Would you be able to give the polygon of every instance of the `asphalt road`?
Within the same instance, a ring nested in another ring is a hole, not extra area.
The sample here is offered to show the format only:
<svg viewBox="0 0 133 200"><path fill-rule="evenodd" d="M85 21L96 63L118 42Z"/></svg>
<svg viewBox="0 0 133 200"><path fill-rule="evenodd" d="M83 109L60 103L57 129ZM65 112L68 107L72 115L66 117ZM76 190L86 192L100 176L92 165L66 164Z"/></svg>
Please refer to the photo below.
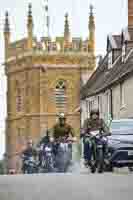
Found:
<svg viewBox="0 0 133 200"><path fill-rule="evenodd" d="M119 174L94 174L96 175L88 174L80 174L76 173L74 174L68 173L70 174L60 174L26 175L4 176L0 176L0 200L106 200L133 200L133 174L127 174L123 175Z"/></svg>

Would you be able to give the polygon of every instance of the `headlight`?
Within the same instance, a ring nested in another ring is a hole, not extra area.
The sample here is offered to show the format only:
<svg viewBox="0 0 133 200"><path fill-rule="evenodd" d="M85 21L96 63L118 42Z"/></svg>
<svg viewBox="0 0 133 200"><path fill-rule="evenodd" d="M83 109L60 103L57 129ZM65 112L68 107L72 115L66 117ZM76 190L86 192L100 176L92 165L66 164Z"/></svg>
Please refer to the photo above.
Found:
<svg viewBox="0 0 133 200"><path fill-rule="evenodd" d="M109 150L108 155L109 156L113 155L112 154Z"/></svg>

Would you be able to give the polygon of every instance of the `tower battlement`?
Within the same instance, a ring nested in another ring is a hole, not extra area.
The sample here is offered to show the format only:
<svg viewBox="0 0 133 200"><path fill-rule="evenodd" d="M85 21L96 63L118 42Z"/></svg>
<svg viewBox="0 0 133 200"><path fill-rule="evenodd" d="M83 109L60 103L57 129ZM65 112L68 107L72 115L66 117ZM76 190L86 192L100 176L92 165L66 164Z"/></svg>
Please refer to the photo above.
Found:
<svg viewBox="0 0 133 200"><path fill-rule="evenodd" d="M91 10L89 18L89 32L88 36L86 40L84 40L80 37L71 37L71 35L69 25L68 14L65 15L64 35L62 36L58 36L54 39L48 36L49 37L43 37L38 41L36 37L34 37L33 29L34 27L33 19L32 14L32 8L31 3L29 6L27 24L27 37L22 39L18 41L12 42L11 39L10 27L9 18L8 12L6 12L5 21L4 33L5 39L5 49L6 59L9 60L13 57L17 56L26 52L33 51L39 51L44 53L44 54L49 52L50 53L69 53L88 53L95 54L95 28L94 17L92 11L92 7L90 8Z"/></svg>
<svg viewBox="0 0 133 200"><path fill-rule="evenodd" d="M18 41L10 43L8 46L7 57L7 61L8 59L10 60L11 58L19 56L19 55L27 52L27 53L32 50L34 52L39 52L45 54L65 54L72 54L76 53L80 54L81 53L82 55L89 54L88 49L88 40L82 41L82 39L80 38L72 38L72 40L67 47L66 49L64 46L64 38L62 37L58 37L53 40L50 38L45 37L41 38L41 41L37 41L37 38L34 38L33 41L33 45L31 49L29 50L28 46L27 48L28 38L24 38Z"/></svg>

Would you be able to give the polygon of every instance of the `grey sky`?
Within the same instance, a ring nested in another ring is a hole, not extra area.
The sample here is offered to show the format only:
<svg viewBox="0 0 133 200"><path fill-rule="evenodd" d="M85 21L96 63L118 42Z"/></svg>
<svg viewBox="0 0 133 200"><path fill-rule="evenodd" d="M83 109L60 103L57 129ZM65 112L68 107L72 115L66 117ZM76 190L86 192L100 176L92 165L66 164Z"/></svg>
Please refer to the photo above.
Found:
<svg viewBox="0 0 133 200"><path fill-rule="evenodd" d="M49 7L51 19L51 23L50 32L52 36L62 35L64 28L64 15L67 11L69 13L70 25L70 29L73 36L81 36L85 39L88 35L88 27L89 5L91 3L93 3L95 8L94 10L96 21L96 50L97 54L101 53L105 53L106 43L107 34L112 33L120 33L121 29L127 26L127 0L49 0ZM27 11L28 3L31 2L33 6L34 28L34 32L38 37L43 36L44 33L43 0L29 0L31 1L23 0L1 0L0 9L0 63L3 63L4 59L3 31L4 15L5 11L8 10L10 15L11 30L11 34L12 40L15 40L23 37L26 35ZM0 67L0 145L0 155L4 150L4 143L3 134L5 125L4 121L6 114L6 99L5 95L6 91L6 82L5 78L3 74L3 69L4 68Z"/></svg>

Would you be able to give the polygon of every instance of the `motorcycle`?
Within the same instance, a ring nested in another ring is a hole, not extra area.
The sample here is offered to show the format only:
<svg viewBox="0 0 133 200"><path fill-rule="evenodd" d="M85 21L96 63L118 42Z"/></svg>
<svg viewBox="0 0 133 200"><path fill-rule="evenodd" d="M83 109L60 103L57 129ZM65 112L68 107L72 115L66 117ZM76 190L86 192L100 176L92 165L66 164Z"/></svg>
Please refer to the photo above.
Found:
<svg viewBox="0 0 133 200"><path fill-rule="evenodd" d="M36 159L35 160L34 156L24 156L22 157L23 161L23 169L22 170L24 174L29 174L38 173L38 165Z"/></svg>
<svg viewBox="0 0 133 200"><path fill-rule="evenodd" d="M71 163L72 159L72 140L68 138L63 137L61 138L57 141L57 147L58 145L57 150L56 159L55 159L57 171L58 172L64 173L67 172L68 169Z"/></svg>
<svg viewBox="0 0 133 200"><path fill-rule="evenodd" d="M53 172L54 170L54 158L52 146L49 144L45 145L41 145L41 152L40 150L41 158L41 163L40 170L38 171L46 173Z"/></svg>
<svg viewBox="0 0 133 200"><path fill-rule="evenodd" d="M87 163L90 168L92 173L96 173L96 168L100 174L101 173L104 171L105 164L106 166L107 160L105 158L106 151L107 139L103 134L101 134L99 130L97 131L90 131L90 133L89 134L85 136L85 142L89 142L90 149L91 153L91 160Z"/></svg>

